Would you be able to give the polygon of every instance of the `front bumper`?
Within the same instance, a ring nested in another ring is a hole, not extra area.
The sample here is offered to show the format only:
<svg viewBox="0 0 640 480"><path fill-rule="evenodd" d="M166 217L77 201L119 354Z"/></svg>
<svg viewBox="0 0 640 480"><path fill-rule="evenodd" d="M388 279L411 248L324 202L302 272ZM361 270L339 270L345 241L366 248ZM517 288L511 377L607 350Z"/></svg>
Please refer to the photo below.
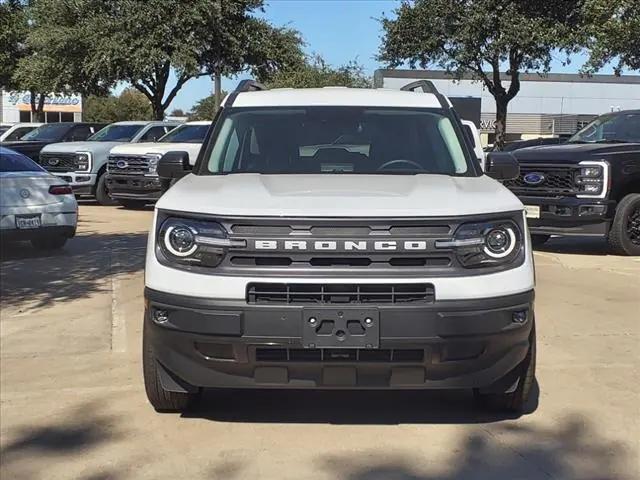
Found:
<svg viewBox="0 0 640 480"><path fill-rule="evenodd" d="M107 186L110 196L115 199L124 199L154 201L159 199L162 195L169 187L170 180L152 176L132 176L107 174Z"/></svg>
<svg viewBox="0 0 640 480"><path fill-rule="evenodd" d="M97 179L97 174L86 172L49 172L54 175L61 178L71 185L73 190L76 195L93 195L95 186Z"/></svg>
<svg viewBox="0 0 640 480"><path fill-rule="evenodd" d="M491 391L503 391L513 383L512 374L525 357L534 320L534 290L504 297L466 300L450 300L418 305L331 305L326 308L330 311L356 309L376 310L379 332L379 346L372 349L324 349L304 348L303 342L306 307L286 305L250 305L243 301L218 300L163 293L146 288L145 341L150 342L160 365L162 387L174 391L189 391L197 387L255 388L390 389L461 388L482 388ZM527 312L524 324L514 321L515 312ZM155 319L158 309L166 313L167 320L159 323ZM309 305L315 311L324 309Z"/></svg>
<svg viewBox="0 0 640 480"><path fill-rule="evenodd" d="M615 214L615 201L604 199L599 199L568 197L559 197L555 198L526 196L518 196L524 205L540 207L540 219L528 218L529 231L533 234L591 236L606 236L609 230L611 222Z"/></svg>

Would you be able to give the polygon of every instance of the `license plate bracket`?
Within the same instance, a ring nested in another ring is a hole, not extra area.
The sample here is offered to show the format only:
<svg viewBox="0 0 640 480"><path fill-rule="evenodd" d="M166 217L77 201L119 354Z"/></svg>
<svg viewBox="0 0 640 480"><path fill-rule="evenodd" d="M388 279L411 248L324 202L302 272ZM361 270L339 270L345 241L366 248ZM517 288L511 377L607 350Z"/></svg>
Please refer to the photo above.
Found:
<svg viewBox="0 0 640 480"><path fill-rule="evenodd" d="M41 227L41 214L33 214L31 215L16 215L15 219L16 229L37 229Z"/></svg>
<svg viewBox="0 0 640 480"><path fill-rule="evenodd" d="M322 308L318 309L303 309L302 341L304 348L355 348L370 349L379 348L380 335L379 314L378 309L363 309L345 308L341 309Z"/></svg>

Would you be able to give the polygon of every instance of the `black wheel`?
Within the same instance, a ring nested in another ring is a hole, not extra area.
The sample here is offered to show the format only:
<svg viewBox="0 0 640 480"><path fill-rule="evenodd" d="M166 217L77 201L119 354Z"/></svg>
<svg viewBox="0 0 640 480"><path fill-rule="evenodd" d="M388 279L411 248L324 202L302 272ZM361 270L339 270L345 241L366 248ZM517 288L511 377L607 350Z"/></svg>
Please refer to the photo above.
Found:
<svg viewBox="0 0 640 480"><path fill-rule="evenodd" d="M146 395L149 401L156 411L161 412L182 412L188 409L191 404L197 399L199 393L183 393L167 391L162 387L158 373L158 363L151 342L148 341L148 330L147 321L144 319L143 336L143 372Z"/></svg>
<svg viewBox="0 0 640 480"><path fill-rule="evenodd" d="M53 250L62 248L65 244L67 240L67 237L61 236L54 236L56 237L40 238L35 238L31 240L31 243L34 248L41 250Z"/></svg>
<svg viewBox="0 0 640 480"><path fill-rule="evenodd" d="M610 247L613 252L621 255L640 256L640 194L629 194L622 199L618 204L613 222L608 237L608 242Z"/></svg>
<svg viewBox="0 0 640 480"><path fill-rule="evenodd" d="M547 242L550 238L550 235L538 234L532 234L531 237L533 247L536 247L541 246Z"/></svg>
<svg viewBox="0 0 640 480"><path fill-rule="evenodd" d="M95 193L95 197L97 201L100 205L107 206L112 206L118 203L109 196L106 181L106 174L102 173L99 177L96 186Z"/></svg>
<svg viewBox="0 0 640 480"><path fill-rule="evenodd" d="M516 388L511 392L497 394L493 393L484 394L474 388L474 397L479 404L492 410L516 413L523 413L535 380L536 352L536 346L535 323L530 334L530 346L526 356L522 363L517 368L521 371Z"/></svg>
<svg viewBox="0 0 640 480"><path fill-rule="evenodd" d="M119 198L118 203L127 209L131 209L136 210L143 209L147 204L147 202L142 200L135 200L120 199Z"/></svg>

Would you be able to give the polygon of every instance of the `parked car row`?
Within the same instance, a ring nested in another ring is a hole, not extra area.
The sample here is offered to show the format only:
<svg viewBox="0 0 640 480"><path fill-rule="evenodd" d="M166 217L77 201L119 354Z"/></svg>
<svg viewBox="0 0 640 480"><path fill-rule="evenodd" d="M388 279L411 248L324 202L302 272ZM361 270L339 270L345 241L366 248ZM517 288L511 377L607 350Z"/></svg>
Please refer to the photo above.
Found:
<svg viewBox="0 0 640 480"><path fill-rule="evenodd" d="M2 146L27 156L49 172L67 182L75 195L95 197L100 205L111 205L119 202L126 207L136 208L156 199L170 187L169 181L160 180L155 171L155 165L164 152L178 148L187 151L194 163L210 122L189 122L185 123L166 121L130 121L108 124L81 122L68 122L45 124L18 124L2 131ZM110 162L110 152L117 147L116 157Z"/></svg>
<svg viewBox="0 0 640 480"><path fill-rule="evenodd" d="M524 203L534 244L541 245L553 235L566 236L589 236L606 238L613 252L629 255L640 255L640 110L631 110L602 115L565 142L556 144L540 144L507 149L518 160L520 171L518 177L502 182ZM139 208L158 199L177 180L158 176L158 162L167 152L184 152L189 165L193 166L211 122L189 122L119 122L106 126L90 123L19 124L0 133L7 139L21 128L31 130L18 141L2 141L3 145L40 163L39 171L46 170L62 181L61 185L69 185L76 196L93 196L103 205L119 203L126 208ZM473 123L462 121L463 130L483 170L487 156L480 147L479 134ZM4 164L7 150L3 150L3 171L7 171ZM3 195L3 207L7 204Z"/></svg>

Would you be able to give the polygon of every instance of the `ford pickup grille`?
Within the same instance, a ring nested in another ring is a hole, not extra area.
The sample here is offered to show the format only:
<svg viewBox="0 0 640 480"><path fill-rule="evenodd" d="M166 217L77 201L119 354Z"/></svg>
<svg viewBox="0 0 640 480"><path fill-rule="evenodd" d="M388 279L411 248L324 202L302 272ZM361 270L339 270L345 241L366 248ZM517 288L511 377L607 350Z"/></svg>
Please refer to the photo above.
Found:
<svg viewBox="0 0 640 480"><path fill-rule="evenodd" d="M40 165L47 170L53 172L64 172L75 171L77 167L74 153L63 153L48 152L40 154L39 161Z"/></svg>
<svg viewBox="0 0 640 480"><path fill-rule="evenodd" d="M532 164L520 164L520 174L516 179L503 181L503 184L515 193L523 195L556 197L561 196L570 196L575 195L580 192L575 182L575 177L577 172L576 167L571 166L538 165ZM537 180L541 179L540 183L528 181L528 177Z"/></svg>
<svg viewBox="0 0 640 480"><path fill-rule="evenodd" d="M149 168L149 160L146 156L140 155L141 156L127 155L109 155L107 168L109 173L116 174L121 174L142 175L148 172Z"/></svg>
<svg viewBox="0 0 640 480"><path fill-rule="evenodd" d="M251 304L262 304L266 303L277 304L390 304L423 302L433 302L435 298L435 292L433 284L312 284L264 283L250 283L247 288L247 302Z"/></svg>

